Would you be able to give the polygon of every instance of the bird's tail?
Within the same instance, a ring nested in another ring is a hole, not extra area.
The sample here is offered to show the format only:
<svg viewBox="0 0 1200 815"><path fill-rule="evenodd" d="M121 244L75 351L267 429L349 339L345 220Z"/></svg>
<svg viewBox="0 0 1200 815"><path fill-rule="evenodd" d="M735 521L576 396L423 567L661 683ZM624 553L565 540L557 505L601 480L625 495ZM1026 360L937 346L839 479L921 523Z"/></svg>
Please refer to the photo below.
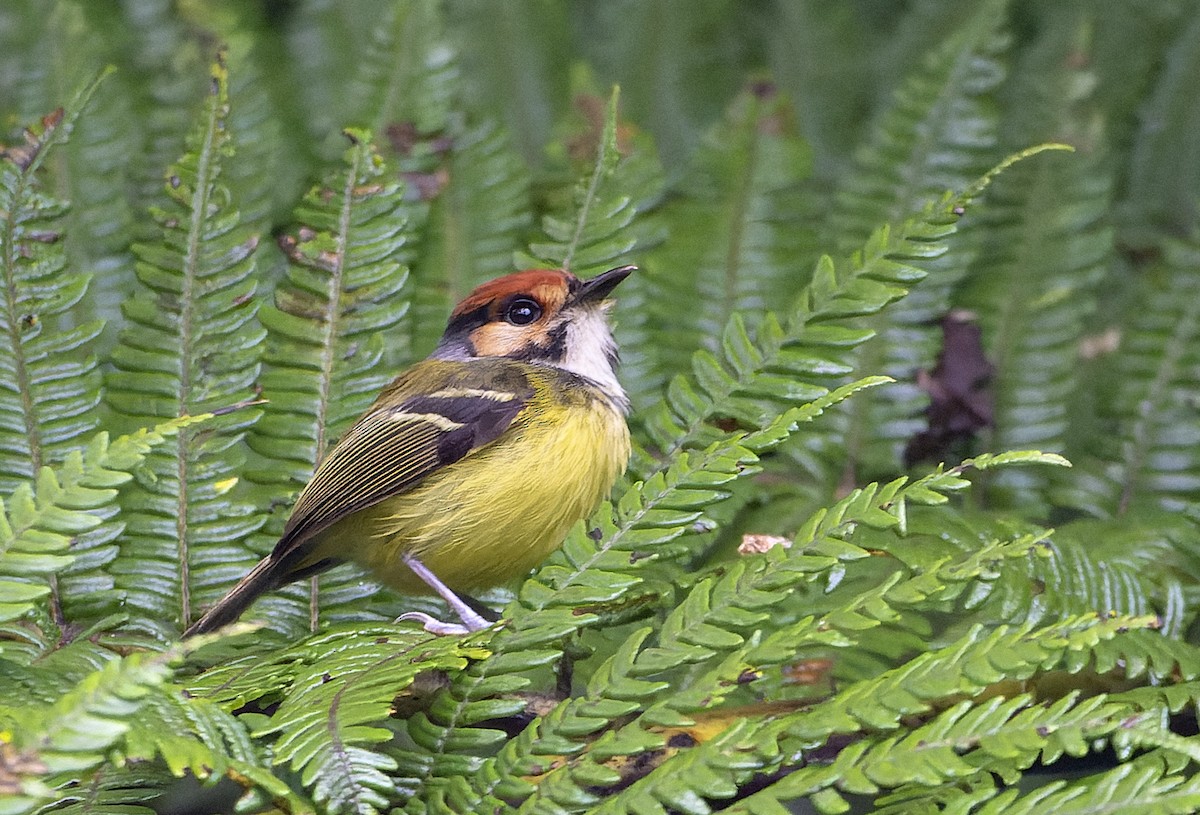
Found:
<svg viewBox="0 0 1200 815"><path fill-rule="evenodd" d="M224 597L198 620L184 631L183 638L208 633L234 622L260 596L296 578L287 573L287 564L272 556L264 559L252 570Z"/></svg>

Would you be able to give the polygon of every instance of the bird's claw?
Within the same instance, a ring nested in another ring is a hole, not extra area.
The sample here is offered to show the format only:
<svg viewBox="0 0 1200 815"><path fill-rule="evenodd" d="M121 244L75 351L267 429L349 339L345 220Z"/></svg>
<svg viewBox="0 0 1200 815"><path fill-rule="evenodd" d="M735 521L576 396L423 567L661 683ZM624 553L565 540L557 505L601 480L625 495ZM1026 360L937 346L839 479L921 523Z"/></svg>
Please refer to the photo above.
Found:
<svg viewBox="0 0 1200 815"><path fill-rule="evenodd" d="M400 615L396 621L415 621L421 623L424 629L430 633L443 636L460 636L471 633L473 629L461 624L441 621L424 612L412 611Z"/></svg>

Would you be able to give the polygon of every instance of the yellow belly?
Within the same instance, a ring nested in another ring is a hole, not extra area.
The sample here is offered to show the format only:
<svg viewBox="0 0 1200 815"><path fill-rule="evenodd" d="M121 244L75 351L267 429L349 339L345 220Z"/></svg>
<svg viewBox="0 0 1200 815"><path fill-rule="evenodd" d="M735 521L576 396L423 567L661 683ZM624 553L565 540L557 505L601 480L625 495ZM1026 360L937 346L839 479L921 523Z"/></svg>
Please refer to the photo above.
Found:
<svg viewBox="0 0 1200 815"><path fill-rule="evenodd" d="M592 513L629 461L629 434L623 417L600 400L559 409L556 422L530 423L511 428L501 438L427 478L417 488L354 514L324 531L315 542L321 556L355 561L371 570L377 578L406 594L428 593L427 587L404 565L400 555L411 552L453 590L465 592L500 584L528 572L559 546L574 523Z"/></svg>

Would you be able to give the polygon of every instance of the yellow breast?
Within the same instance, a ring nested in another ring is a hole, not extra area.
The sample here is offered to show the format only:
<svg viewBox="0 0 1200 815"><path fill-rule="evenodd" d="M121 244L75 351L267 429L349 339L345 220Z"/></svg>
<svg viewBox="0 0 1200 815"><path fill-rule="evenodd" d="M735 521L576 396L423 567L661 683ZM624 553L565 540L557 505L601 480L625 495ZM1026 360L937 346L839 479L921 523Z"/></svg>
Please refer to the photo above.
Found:
<svg viewBox="0 0 1200 815"><path fill-rule="evenodd" d="M592 512L626 466L630 452L629 433L623 416L601 398L581 398L528 410L499 439L432 475L411 491L386 500L336 524L320 536L318 548L323 554L358 561L383 581L405 593L429 593L427 588L403 563L399 555L410 551L453 590L466 592L502 583L528 572L561 544L572 525Z"/></svg>

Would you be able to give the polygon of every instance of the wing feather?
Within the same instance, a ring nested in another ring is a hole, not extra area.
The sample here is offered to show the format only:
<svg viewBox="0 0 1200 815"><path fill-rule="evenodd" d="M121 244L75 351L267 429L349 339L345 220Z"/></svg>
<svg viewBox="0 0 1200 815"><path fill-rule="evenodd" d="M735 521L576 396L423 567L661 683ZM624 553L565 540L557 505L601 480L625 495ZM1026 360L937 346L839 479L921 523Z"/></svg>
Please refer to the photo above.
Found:
<svg viewBox="0 0 1200 815"><path fill-rule="evenodd" d="M520 364L452 364L429 361L423 364L425 377L415 377L412 371L398 379L334 447L299 497L272 556L293 560L313 537L349 515L411 489L434 472L457 461L501 436L510 427L533 396L533 389ZM438 384L431 392L413 393L413 380L432 377Z"/></svg>

